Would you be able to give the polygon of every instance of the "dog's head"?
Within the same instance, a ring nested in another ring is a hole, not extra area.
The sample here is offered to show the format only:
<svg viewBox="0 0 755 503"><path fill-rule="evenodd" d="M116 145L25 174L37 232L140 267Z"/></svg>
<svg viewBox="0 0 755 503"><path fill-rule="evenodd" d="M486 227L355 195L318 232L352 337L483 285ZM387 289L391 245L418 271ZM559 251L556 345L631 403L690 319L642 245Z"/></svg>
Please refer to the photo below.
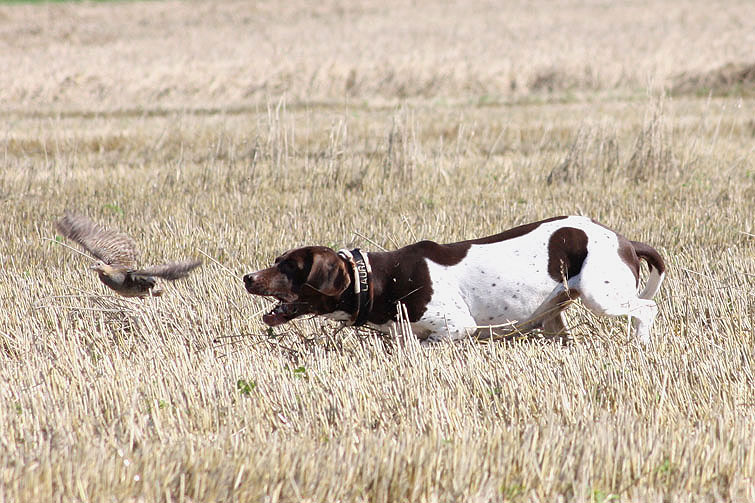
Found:
<svg viewBox="0 0 755 503"><path fill-rule="evenodd" d="M276 326L306 314L327 314L335 311L340 297L351 283L348 266L331 248L317 246L311 246L291 250L276 258L273 266L257 272L246 274L243 278L247 291L251 294L276 297L280 302L274 309L263 316L263 321L270 326Z"/></svg>

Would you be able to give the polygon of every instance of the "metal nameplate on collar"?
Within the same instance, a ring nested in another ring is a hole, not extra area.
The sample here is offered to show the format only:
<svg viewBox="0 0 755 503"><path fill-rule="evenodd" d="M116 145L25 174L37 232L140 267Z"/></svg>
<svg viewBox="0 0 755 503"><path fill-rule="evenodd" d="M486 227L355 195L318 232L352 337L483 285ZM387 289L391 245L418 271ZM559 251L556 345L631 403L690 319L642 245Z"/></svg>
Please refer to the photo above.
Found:
<svg viewBox="0 0 755 503"><path fill-rule="evenodd" d="M357 248L353 250L342 249L337 252L338 255L351 264L354 272L354 291L357 301L356 310L351 321L352 326L361 326L366 322L372 308L373 296L370 285L371 268L367 254Z"/></svg>
<svg viewBox="0 0 755 503"><path fill-rule="evenodd" d="M355 272L358 278L360 291L358 296L359 306L356 319L353 324L355 326L361 326L366 322L372 308L372 301L373 297L370 285L371 268L366 254L364 254L357 248L351 251L353 257L356 265Z"/></svg>
<svg viewBox="0 0 755 503"><path fill-rule="evenodd" d="M352 252L355 261L356 267L356 271L358 276L360 291L362 293L367 293L369 290L368 276L369 274L368 269L368 265L364 256L359 249L354 249Z"/></svg>

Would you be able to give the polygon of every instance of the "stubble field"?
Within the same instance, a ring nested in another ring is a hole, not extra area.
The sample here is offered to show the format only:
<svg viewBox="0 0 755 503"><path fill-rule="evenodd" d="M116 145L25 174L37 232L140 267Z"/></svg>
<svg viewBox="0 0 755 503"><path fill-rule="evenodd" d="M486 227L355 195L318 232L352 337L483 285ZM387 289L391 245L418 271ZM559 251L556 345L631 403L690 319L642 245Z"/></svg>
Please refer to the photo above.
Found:
<svg viewBox="0 0 755 503"><path fill-rule="evenodd" d="M261 2L188 3L150 2L0 5L0 501L753 501L755 488L755 219L755 60L755 19L749 2L560 2L458 3ZM626 333L626 319L598 319L575 304L569 312L574 344L461 342L422 349L312 318L267 331L260 318L270 302L246 295L239 277L270 264L281 251L306 244L393 249L423 238L448 242L496 233L512 226L559 214L584 214L660 250L668 263L668 276L659 294L653 347L643 349ZM98 281L84 258L56 242L55 220L70 208L135 237L146 263L197 256L206 264L188 279L167 285L164 297L142 301L117 298Z"/></svg>

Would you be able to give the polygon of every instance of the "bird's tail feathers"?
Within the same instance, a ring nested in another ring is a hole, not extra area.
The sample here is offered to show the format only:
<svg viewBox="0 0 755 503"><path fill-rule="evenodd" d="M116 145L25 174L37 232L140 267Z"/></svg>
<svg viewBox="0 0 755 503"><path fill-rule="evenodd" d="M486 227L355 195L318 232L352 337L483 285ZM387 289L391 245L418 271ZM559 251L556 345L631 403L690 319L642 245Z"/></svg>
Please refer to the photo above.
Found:
<svg viewBox="0 0 755 503"><path fill-rule="evenodd" d="M198 267L202 264L202 260L195 260L176 263L170 263L144 268L134 272L134 274L149 276L156 276L171 281L187 277L192 270Z"/></svg>

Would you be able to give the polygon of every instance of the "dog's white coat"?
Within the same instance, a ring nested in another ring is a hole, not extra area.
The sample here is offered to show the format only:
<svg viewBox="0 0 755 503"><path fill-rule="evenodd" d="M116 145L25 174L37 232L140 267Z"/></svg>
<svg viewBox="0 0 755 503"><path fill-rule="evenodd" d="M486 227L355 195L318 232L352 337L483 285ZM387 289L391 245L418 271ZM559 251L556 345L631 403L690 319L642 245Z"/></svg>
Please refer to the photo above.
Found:
<svg viewBox="0 0 755 503"><path fill-rule="evenodd" d="M444 266L426 259L432 283L432 297L421 319L411 324L413 332L419 336L425 336L424 343L465 337L482 326L510 324L558 330L563 328L562 314L558 304L567 288L578 291L585 306L597 315L628 315L632 317L637 336L644 345L650 343L650 329L657 312L656 304L652 299L664 277L653 269L645 290L638 296L634 273L618 254L619 244L617 234L585 217L572 216L567 218L543 223L527 234L496 243L472 245L464 259L454 266ZM580 273L570 278L566 284L562 281L556 281L548 274L548 243L552 234L565 226L583 230L588 237L587 254ZM375 328L388 331L389 324Z"/></svg>

